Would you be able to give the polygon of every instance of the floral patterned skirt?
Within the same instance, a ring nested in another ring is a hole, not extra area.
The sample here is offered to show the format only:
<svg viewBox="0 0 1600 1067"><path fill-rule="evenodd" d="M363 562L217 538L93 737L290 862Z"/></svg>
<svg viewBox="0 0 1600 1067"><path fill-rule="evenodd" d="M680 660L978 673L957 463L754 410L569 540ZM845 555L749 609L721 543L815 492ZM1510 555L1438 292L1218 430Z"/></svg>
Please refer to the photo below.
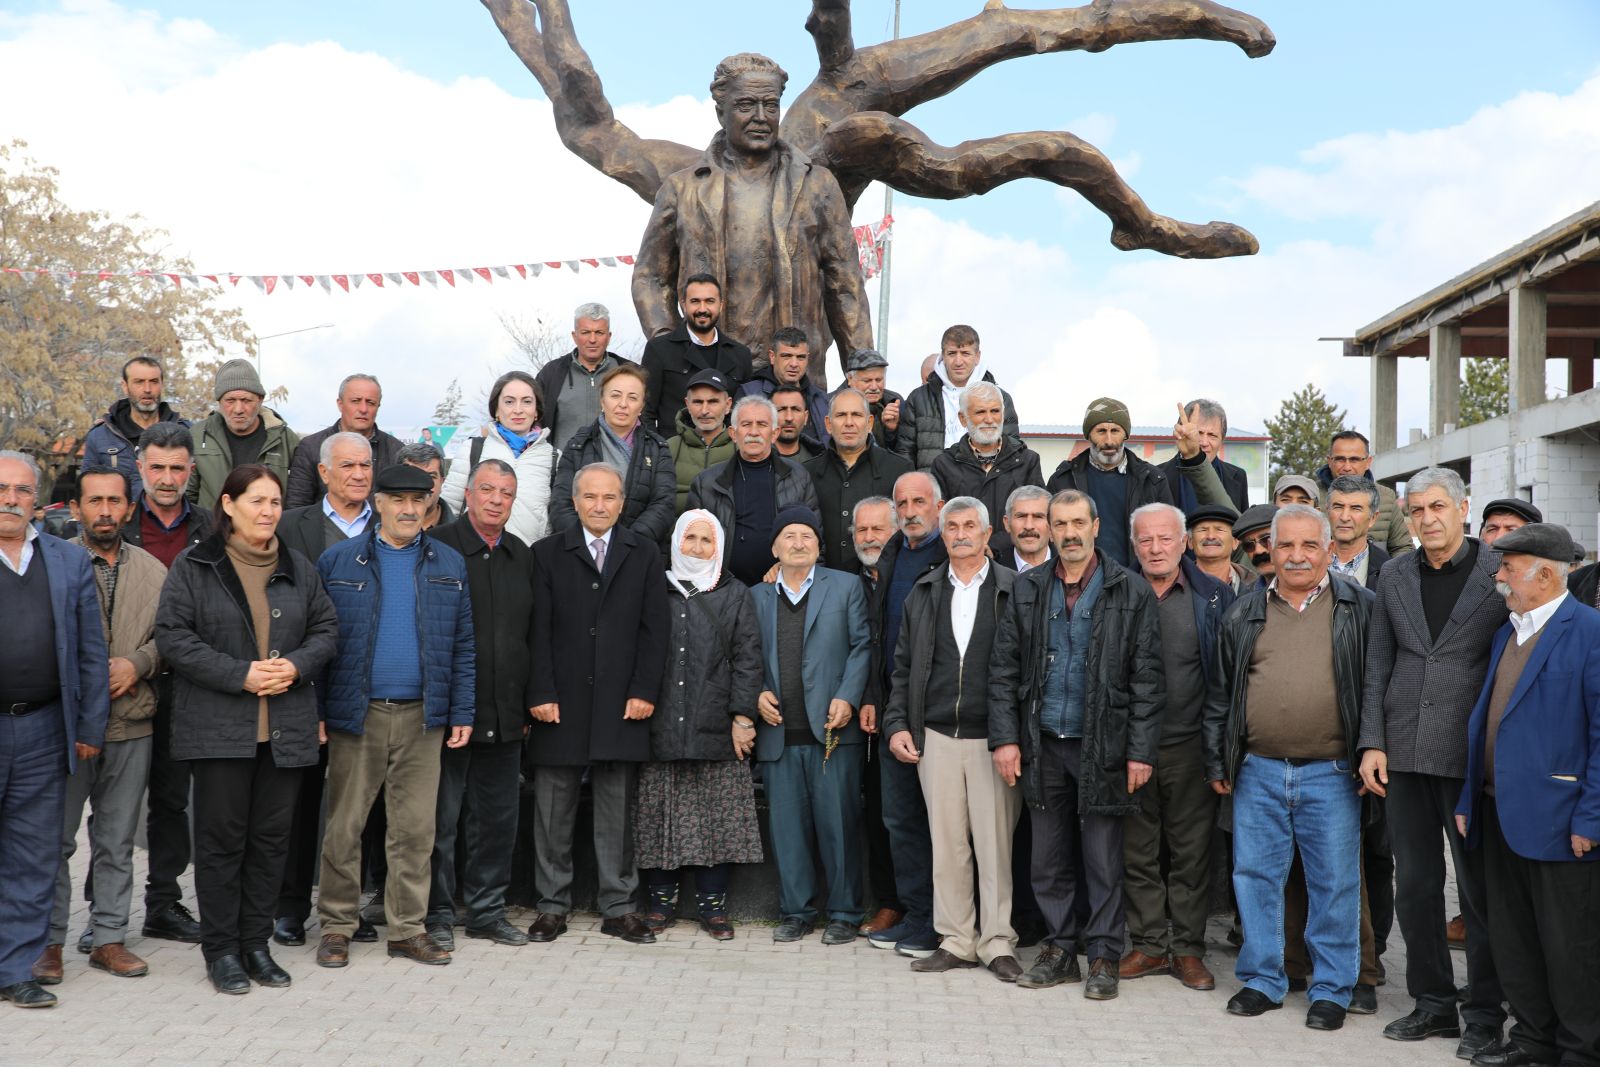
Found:
<svg viewBox="0 0 1600 1067"><path fill-rule="evenodd" d="M640 770L635 797L634 831L636 862L643 868L676 869L685 866L707 866L724 863L759 863L763 859L750 762L683 760L645 763Z"/></svg>

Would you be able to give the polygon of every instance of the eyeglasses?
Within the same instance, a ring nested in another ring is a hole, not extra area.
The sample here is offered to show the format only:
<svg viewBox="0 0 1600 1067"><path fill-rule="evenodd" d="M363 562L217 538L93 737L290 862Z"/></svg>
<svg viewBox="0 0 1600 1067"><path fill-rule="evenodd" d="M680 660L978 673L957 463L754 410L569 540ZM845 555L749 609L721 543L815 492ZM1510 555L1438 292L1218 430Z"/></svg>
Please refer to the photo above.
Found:
<svg viewBox="0 0 1600 1067"><path fill-rule="evenodd" d="M15 485L0 483L0 497L7 497L14 491L19 497L32 498L36 496L36 486L25 484L19 484Z"/></svg>
<svg viewBox="0 0 1600 1067"><path fill-rule="evenodd" d="M1261 534L1254 537L1247 537L1240 539L1240 544L1247 552L1254 553L1258 547L1262 550L1271 550L1271 534Z"/></svg>

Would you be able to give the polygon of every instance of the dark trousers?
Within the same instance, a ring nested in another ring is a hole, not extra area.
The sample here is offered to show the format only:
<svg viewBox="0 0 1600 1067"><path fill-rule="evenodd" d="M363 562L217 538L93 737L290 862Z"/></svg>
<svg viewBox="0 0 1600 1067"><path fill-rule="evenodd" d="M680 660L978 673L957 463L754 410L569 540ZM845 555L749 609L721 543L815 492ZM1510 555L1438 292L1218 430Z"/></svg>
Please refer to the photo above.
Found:
<svg viewBox="0 0 1600 1067"><path fill-rule="evenodd" d="M1362 862L1364 886L1371 923L1376 957L1380 960L1387 949L1395 918L1395 863L1388 829L1386 801L1380 797L1372 797L1377 815L1374 821L1364 826L1362 838Z"/></svg>
<svg viewBox="0 0 1600 1067"><path fill-rule="evenodd" d="M593 820L592 836L597 868L597 905L604 918L617 918L635 911L638 875L633 856L632 810L638 764L601 760L589 765ZM580 766L535 766L533 773L535 804L535 884L541 912L563 916L572 910L573 846L584 768Z"/></svg>
<svg viewBox="0 0 1600 1067"><path fill-rule="evenodd" d="M1043 807L1031 809L1033 860L1031 876L1034 894L1047 926L1046 942L1072 953L1080 931L1086 940L1088 959L1120 960L1124 943L1124 912L1123 889L1124 830L1122 817L1079 814L1080 739L1040 738L1039 758ZM1082 931L1075 910L1077 886L1075 857L1081 847L1090 913Z"/></svg>
<svg viewBox="0 0 1600 1067"><path fill-rule="evenodd" d="M895 760L888 752L886 743L880 734L867 737L863 778L864 806L862 829L866 852L866 869L868 888L875 908L904 912L895 882L895 874L888 832L884 824L879 766L885 760Z"/></svg>
<svg viewBox="0 0 1600 1067"><path fill-rule="evenodd" d="M172 675L166 672L157 679L157 708L153 723L154 735L148 780L146 831L148 862L145 901L146 915L153 915L182 899L178 880L191 862L191 840L188 808L191 788L190 763L171 759L171 723Z"/></svg>
<svg viewBox="0 0 1600 1067"><path fill-rule="evenodd" d="M1504 999L1493 961L1487 929L1482 850L1468 852L1454 826L1454 812L1463 784L1461 779L1392 771L1387 791L1387 818L1396 865L1395 912L1406 947L1407 990L1420 1008L1437 1015L1456 1015L1456 983L1446 931L1445 872L1441 835L1449 842L1457 878L1458 896L1466 926L1468 997L1459 1014L1466 1023L1499 1029L1505 1021Z"/></svg>
<svg viewBox="0 0 1600 1067"><path fill-rule="evenodd" d="M824 764L822 745L786 745L779 759L761 764L768 802L769 836L779 879L780 913L783 919L816 920L819 882L816 860L819 856L826 885L824 904L828 919L858 924L862 917L862 884L859 803L864 745L840 744Z"/></svg>
<svg viewBox="0 0 1600 1067"><path fill-rule="evenodd" d="M485 927L505 917L506 896L511 880L520 801L521 740L507 742L470 744L457 749L444 748L442 756L427 924L453 924L455 920L458 826L465 848L460 879L468 927Z"/></svg>
<svg viewBox="0 0 1600 1067"><path fill-rule="evenodd" d="M66 738L60 705L53 703L22 716L0 715L0 987L31 980L31 967L46 946L59 864L67 779Z"/></svg>
<svg viewBox="0 0 1600 1067"><path fill-rule="evenodd" d="M1566 1065L1600 1065L1600 861L1553 862L1530 860L1515 853L1504 840L1493 798L1481 796L1479 808L1483 847L1475 852L1484 859L1491 944L1495 963L1515 1020L1509 1035L1515 1044L1546 1061Z"/></svg>
<svg viewBox="0 0 1600 1067"><path fill-rule="evenodd" d="M916 765L904 763L883 751L879 769L883 821L887 831L897 893L907 922L917 927L931 929L933 920L932 847L928 814Z"/></svg>
<svg viewBox="0 0 1600 1067"><path fill-rule="evenodd" d="M1124 825L1125 865L1124 890L1128 927L1133 947L1147 954L1204 957L1211 874L1211 841L1218 799L1206 778L1204 748L1199 736L1161 748L1152 778L1139 792L1140 812L1127 818Z"/></svg>
<svg viewBox="0 0 1600 1067"><path fill-rule="evenodd" d="M208 963L220 958L266 948L273 927L273 910L282 883L296 794L306 768L278 768L274 762L269 743L262 742L253 758L192 760L195 800L195 882L200 914L203 956Z"/></svg>

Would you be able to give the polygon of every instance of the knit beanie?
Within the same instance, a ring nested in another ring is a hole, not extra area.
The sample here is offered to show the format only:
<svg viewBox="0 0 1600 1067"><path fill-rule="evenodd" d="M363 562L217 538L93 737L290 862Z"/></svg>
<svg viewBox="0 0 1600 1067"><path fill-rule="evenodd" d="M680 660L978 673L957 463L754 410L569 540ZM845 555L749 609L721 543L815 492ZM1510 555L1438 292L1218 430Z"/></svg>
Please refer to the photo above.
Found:
<svg viewBox="0 0 1600 1067"><path fill-rule="evenodd" d="M773 535L774 541L788 525L798 524L806 526L814 532L820 542L823 537L819 520L815 512L808 506L801 504L793 504L780 509L776 514L773 526Z"/></svg>
<svg viewBox="0 0 1600 1067"><path fill-rule="evenodd" d="M1131 434L1131 423L1128 408L1123 402L1109 397L1102 397L1092 402L1086 412L1083 425L1083 435L1087 438L1094 427L1102 423L1110 422L1121 426L1126 434Z"/></svg>
<svg viewBox="0 0 1600 1067"><path fill-rule="evenodd" d="M214 400L219 400L230 391L245 390L264 398L266 392L252 363L242 358L237 358L225 362L217 371L214 389Z"/></svg>

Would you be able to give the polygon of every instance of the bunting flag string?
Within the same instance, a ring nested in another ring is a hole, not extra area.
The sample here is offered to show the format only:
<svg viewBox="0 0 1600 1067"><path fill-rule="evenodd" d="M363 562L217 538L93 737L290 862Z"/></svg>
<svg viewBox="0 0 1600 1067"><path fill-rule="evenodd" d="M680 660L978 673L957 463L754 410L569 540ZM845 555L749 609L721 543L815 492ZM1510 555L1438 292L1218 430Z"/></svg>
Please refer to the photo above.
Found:
<svg viewBox="0 0 1600 1067"><path fill-rule="evenodd" d="M241 281L251 283L259 293L270 296L281 289L318 288L331 296L336 290L347 295L369 283L373 289L401 289L408 286L453 289L493 283L497 279L538 279L544 271L603 269L633 266L637 257L630 254L483 266L385 272L247 274L226 272L204 274L147 270L132 272L101 270L72 270L2 266L0 274L51 277L63 282L83 278L104 282L114 279L146 279L180 288L186 284L197 288L208 284L225 290L238 287ZM864 277L871 279L881 271L893 221L889 215L880 221L852 228Z"/></svg>

